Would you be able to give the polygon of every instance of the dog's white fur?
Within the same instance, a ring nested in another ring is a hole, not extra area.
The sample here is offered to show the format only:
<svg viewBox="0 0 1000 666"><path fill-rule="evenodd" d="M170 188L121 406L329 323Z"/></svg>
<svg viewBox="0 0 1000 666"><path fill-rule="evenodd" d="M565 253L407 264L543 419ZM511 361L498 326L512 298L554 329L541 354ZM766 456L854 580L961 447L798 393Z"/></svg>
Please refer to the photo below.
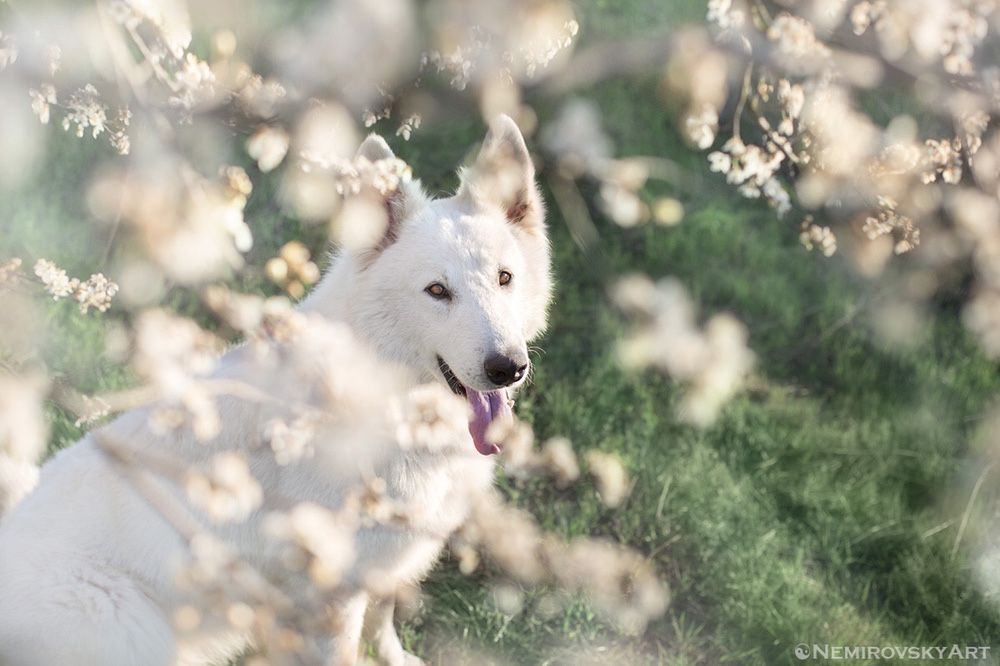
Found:
<svg viewBox="0 0 1000 666"><path fill-rule="evenodd" d="M203 462L221 450L241 450L266 494L338 508L350 483L357 480L358 468L332 472L310 462L278 466L266 448L253 447L272 411L234 397L221 400L222 433L206 445L181 432L160 436L151 433L146 408L129 413L57 455L43 467L38 487L0 521L0 663L4 666L157 666L218 663L244 649L247 639L207 617L200 632L179 634L173 626L174 614L186 597L176 585L174 572L189 550L184 538L149 500L149 492L179 501L183 493L168 481L142 472L143 494L94 440L103 433L137 452L168 452L188 464ZM436 359L439 354L466 386L487 391L493 387L483 373L483 358L492 353L526 356L526 344L544 329L550 291L549 248L531 161L518 128L508 117L493 122L475 166L462 173L462 187L454 197L431 201L411 182L384 200L389 226L378 248L342 252L302 309L342 322L370 344L380 358L406 367L417 382L443 382ZM404 652L393 628L393 600L371 598L363 583L376 573L383 590L419 581L434 563L446 537L465 519L467 507L457 495L471 487L486 489L492 480L492 459L478 454L470 442L450 453L395 449L388 456L349 451L339 460L363 459L372 473L386 480L389 496L422 507L420 522L405 528L374 525L359 530L354 546L356 557L343 588L351 591L337 601L342 627L327 648L330 663L354 664L364 624L383 662L395 665L420 661ZM257 566L268 567L269 545L261 534L261 514L256 512L245 522L213 530ZM215 375L273 389L245 346L225 354ZM372 160L393 155L381 137L370 136L359 151ZM423 289L432 282L444 283L454 295L450 303L432 299ZM498 270L514 274L510 286L497 285ZM329 441L333 451L346 444Z"/></svg>

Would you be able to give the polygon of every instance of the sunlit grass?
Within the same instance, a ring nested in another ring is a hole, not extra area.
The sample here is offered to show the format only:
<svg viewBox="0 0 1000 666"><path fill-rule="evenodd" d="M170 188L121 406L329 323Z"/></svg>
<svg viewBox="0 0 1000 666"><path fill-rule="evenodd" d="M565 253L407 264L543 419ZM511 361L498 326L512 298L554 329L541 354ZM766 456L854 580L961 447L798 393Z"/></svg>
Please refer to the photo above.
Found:
<svg viewBox="0 0 1000 666"><path fill-rule="evenodd" d="M578 600L553 614L544 612L546 591L527 591L523 611L512 618L495 609L484 577L463 575L447 560L425 586L425 605L404 625L403 639L413 651L443 663L451 640L481 645L515 663L797 663L790 650L797 643L917 645L986 644L1000 636L1000 619L972 585L963 549L951 557L958 531L944 501L961 476L971 434L1000 383L996 365L983 359L959 324L956 311L943 303L913 347L887 351L872 335L869 314L878 302L877 289L852 277L838 261L806 252L798 243L797 220L776 221L768 208L739 199L675 136L654 84L616 81L585 93L595 98L622 153L665 155L689 171L689 183L654 183L646 194L676 196L687 208L679 227L621 230L598 216L600 248L585 252L571 241L559 208L550 204L559 290L533 384L519 399L518 413L533 424L539 436L568 435L579 453L592 447L619 453L635 479L631 496L619 510L604 509L589 481L560 492L547 483L500 480L507 495L559 535L602 535L648 554L672 586L673 605L643 636L620 635ZM703 431L679 424L673 414L678 389L656 374L627 375L615 362L614 344L626 329L606 297L611 276L630 271L679 277L706 312L728 310L748 325L758 365L752 388L728 406L717 424ZM106 239L115 230L89 227L82 198L71 193L94 145L60 137L47 179L38 191L9 202L0 252L52 258L76 272L104 269ZM98 392L127 386L129 373L104 358L108 319L80 316L70 303L51 303L46 312L43 362L81 389ZM269 290L258 267L290 238L305 238L319 254L321 232L282 215L272 182L253 173L258 185L245 214L256 236L247 285ZM454 186L454 176L442 169L459 161L482 127L473 121L423 129L399 150L433 191ZM643 2L593 3L583 22L588 29L623 33L671 17ZM52 448L68 445L82 433L70 417L53 411ZM555 113L559 100L539 99L540 114ZM179 295L168 302L191 313L198 308Z"/></svg>

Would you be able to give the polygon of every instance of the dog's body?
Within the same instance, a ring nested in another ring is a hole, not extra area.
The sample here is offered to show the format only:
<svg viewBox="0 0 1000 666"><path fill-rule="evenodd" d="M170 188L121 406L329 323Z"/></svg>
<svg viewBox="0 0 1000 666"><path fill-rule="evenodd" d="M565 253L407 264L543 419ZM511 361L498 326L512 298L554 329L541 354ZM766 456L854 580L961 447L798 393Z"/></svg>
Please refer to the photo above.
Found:
<svg viewBox="0 0 1000 666"><path fill-rule="evenodd" d="M421 510L407 526L366 524L355 533L353 560L338 589L346 590L334 604L341 628L325 651L332 663L354 664L364 624L383 662L397 664L419 661L404 652L393 628L393 601L370 595L373 579L384 592L419 581L435 562L446 538L466 517L468 492L487 489L492 480L494 445L485 434L489 424L509 411L505 391L523 382L528 362L526 344L543 330L550 289L548 244L531 162L519 131L505 116L493 124L475 167L464 175L461 191L450 199L430 201L411 183L384 197L387 225L378 247L342 254L301 309L341 322L369 344L381 360L403 366L416 383L443 382L466 397L472 412L467 446L452 450L393 450L388 454L343 451L344 444L329 444L344 465L338 473L308 460L279 465L268 448L255 446L275 409L232 397L220 399L221 434L204 444L186 430L159 436L150 432L148 408L130 412L58 455L44 466L38 487L0 521L0 666L161 666L225 662L247 646L249 633L235 630L220 618L203 617L198 630L179 634L174 623L188 599L175 580L178 563L191 560L183 516L170 516L170 501L184 500L181 488L150 473L126 474L97 438L123 443L140 460L165 452L186 465L199 465L221 451L239 450L245 456L266 497L277 496L290 505L306 501L336 510L362 473L385 480L388 497ZM265 574L274 563L274 547L262 533L263 513L255 512L246 520L210 529ZM228 352L213 377L275 390L246 346ZM382 139L370 136L359 152L372 161L392 156Z"/></svg>

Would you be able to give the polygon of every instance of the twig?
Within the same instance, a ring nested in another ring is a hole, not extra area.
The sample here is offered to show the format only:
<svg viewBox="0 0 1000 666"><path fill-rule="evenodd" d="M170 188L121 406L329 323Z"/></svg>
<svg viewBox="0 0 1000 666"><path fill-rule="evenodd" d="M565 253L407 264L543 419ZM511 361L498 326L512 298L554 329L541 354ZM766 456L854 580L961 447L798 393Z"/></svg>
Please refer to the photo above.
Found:
<svg viewBox="0 0 1000 666"><path fill-rule="evenodd" d="M951 552L951 559L953 562L957 555L961 541L963 537L969 522L974 504L986 478L996 463L991 461L981 472L973 488L961 520L957 534Z"/></svg>
<svg viewBox="0 0 1000 666"><path fill-rule="evenodd" d="M586 202L573 181L558 175L554 175L549 180L550 189L556 202L562 213L574 241L584 251L599 241L599 233L589 213Z"/></svg>
<svg viewBox="0 0 1000 666"><path fill-rule="evenodd" d="M743 81L739 100L734 111L733 128L733 133L734 137L742 142L741 131L742 115L751 91L752 83L752 76L755 63L751 62L747 66L744 73Z"/></svg>

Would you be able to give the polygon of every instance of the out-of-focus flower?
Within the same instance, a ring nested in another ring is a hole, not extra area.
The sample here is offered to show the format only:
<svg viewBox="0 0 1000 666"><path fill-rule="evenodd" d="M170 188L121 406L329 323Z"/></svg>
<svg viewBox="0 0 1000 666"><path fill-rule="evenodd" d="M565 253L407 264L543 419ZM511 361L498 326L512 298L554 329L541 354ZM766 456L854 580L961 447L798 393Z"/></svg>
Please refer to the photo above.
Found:
<svg viewBox="0 0 1000 666"><path fill-rule="evenodd" d="M924 158L924 151L921 146L912 141L902 143L893 143L885 147L871 164L869 168L871 174L877 178L885 176L905 175L913 172L921 165Z"/></svg>
<svg viewBox="0 0 1000 666"><path fill-rule="evenodd" d="M407 141L411 138L413 132L420 127L422 120L420 114L412 114L400 123L400 124L396 131L396 136L400 136Z"/></svg>
<svg viewBox="0 0 1000 666"><path fill-rule="evenodd" d="M460 448L467 444L468 436L468 407L463 401L457 398L446 388L437 384L426 384L412 390L402 399L394 402L391 418L396 424L395 428L397 441L403 449L420 448L434 451Z"/></svg>
<svg viewBox="0 0 1000 666"><path fill-rule="evenodd" d="M113 298L118 291L118 285L108 279L101 273L94 274L84 281L74 278L69 278L65 271L57 266L52 262L44 259L39 259L34 266L34 272L44 285L46 291L56 300L65 297L73 297L80 305L80 311L84 314L92 307L104 313L110 306Z"/></svg>
<svg viewBox="0 0 1000 666"><path fill-rule="evenodd" d="M252 587L252 577L238 558L234 548L216 535L206 531L200 531L190 537L189 558L177 567L175 581L179 589L190 595L189 609L181 607L174 618L180 629L192 630L198 627L204 613L243 597Z"/></svg>
<svg viewBox="0 0 1000 666"><path fill-rule="evenodd" d="M34 273L42 282L47 292L52 296L54 300L67 296L74 292L79 283L79 280L69 278L65 270L58 268L53 262L43 259L39 259L34 266Z"/></svg>
<svg viewBox="0 0 1000 666"><path fill-rule="evenodd" d="M551 583L567 591L584 593L593 605L610 620L629 632L640 632L651 619L663 614L669 599L668 589L657 577L652 567L637 553L601 540L582 538L566 541L544 534L527 514L487 497L475 504L470 518L453 541L452 547L466 566L463 570L471 572L479 561L479 550L502 570L517 581L526 584Z"/></svg>
<svg viewBox="0 0 1000 666"><path fill-rule="evenodd" d="M184 3L177 0L159 0L152 2L141 0L112 0L112 15L127 27L133 28L138 27L138 21L147 21L159 31L170 54L176 58L181 58L190 44L192 38L189 14Z"/></svg>
<svg viewBox="0 0 1000 666"><path fill-rule="evenodd" d="M48 389L48 382L40 375L17 376L8 374L0 374L0 512L6 512L34 487L38 478L37 463L44 451L48 434L48 427L43 410L42 402Z"/></svg>
<svg viewBox="0 0 1000 666"><path fill-rule="evenodd" d="M761 192L770 204L775 210L778 217L783 217L791 208L791 198L787 191L778 179L772 178L764 182L761 188Z"/></svg>
<svg viewBox="0 0 1000 666"><path fill-rule="evenodd" d="M599 201L602 209L614 222L623 227L633 227L648 220L650 216L649 207L638 194L649 177L648 168L638 159L622 159L605 162L599 172L595 174L601 179L601 185Z"/></svg>
<svg viewBox="0 0 1000 666"><path fill-rule="evenodd" d="M613 454L591 449L584 456L589 472L594 477L601 500L607 507L614 508L620 506L628 494L630 483L629 477L619 458Z"/></svg>
<svg viewBox="0 0 1000 666"><path fill-rule="evenodd" d="M708 0L706 19L723 30L737 29L742 27L745 21L746 15L744 9L734 7L733 0Z"/></svg>
<svg viewBox="0 0 1000 666"><path fill-rule="evenodd" d="M283 160L288 150L289 144L289 136L283 129L269 126L259 129L247 142L247 151L250 156L257 161L258 166L262 172L269 172L278 166Z"/></svg>
<svg viewBox="0 0 1000 666"><path fill-rule="evenodd" d="M48 61L48 73L51 78L59 71L61 63L62 51L58 45L49 45L46 50L46 53Z"/></svg>
<svg viewBox="0 0 1000 666"><path fill-rule="evenodd" d="M110 222L121 219L134 230L147 254L165 274L183 284L194 284L222 275L243 263L240 253L249 250L252 244L252 235L243 218L243 209L251 188L250 180L242 169L235 167L223 169L219 181L206 179L182 164L173 169L154 169L111 172L97 179L88 194L88 202L95 216Z"/></svg>
<svg viewBox="0 0 1000 666"><path fill-rule="evenodd" d="M421 69L431 69L449 76L449 85L457 90L464 90L473 81L480 83L496 77L513 81L529 80L539 77L555 63L568 54L579 29L570 3L560 0L537 2L518 0L502 5L479 4L473 5L461 4L455 0L439 0L437 8L444 21L438 28L436 47L421 53Z"/></svg>
<svg viewBox="0 0 1000 666"><path fill-rule="evenodd" d="M201 469L192 469L186 474L185 487L189 500L207 514L213 521L222 522L243 521L262 504L262 491L260 485L251 473L245 458L237 452L224 452L213 457L207 466Z"/></svg>
<svg viewBox="0 0 1000 666"><path fill-rule="evenodd" d="M539 451L534 447L534 434L529 425L515 419L507 424L495 423L488 432L488 437L502 445L501 459L505 473L514 478L523 478L542 473L553 478L558 488L565 488L577 480L580 475L579 465L571 442L563 437L554 437L545 442Z"/></svg>
<svg viewBox="0 0 1000 666"><path fill-rule="evenodd" d="M336 242L343 244L352 242L354 232L360 232L362 242L370 237L365 230L374 228L373 235L380 238L384 225L363 223L384 220L384 206L374 201L395 191L411 178L410 168L404 161L394 157L373 160L355 154L359 139L350 114L338 105L325 105L309 112L299 125L296 136L295 166L285 172L285 195L300 217L331 222ZM349 225L344 222L348 218L362 221L361 225ZM381 214L374 212L376 207L382 210ZM352 195L365 194L359 198Z"/></svg>
<svg viewBox="0 0 1000 666"><path fill-rule="evenodd" d="M287 513L273 513L266 518L264 528L266 535L285 547L279 559L289 571L306 571L314 583L322 589L331 589L339 585L355 558L354 537L360 513L357 506L347 506L337 513L313 503L304 502L296 505Z"/></svg>
<svg viewBox="0 0 1000 666"><path fill-rule="evenodd" d="M600 203L603 210L614 222L623 227L633 227L648 219L648 208L635 192L612 182L606 182L600 189Z"/></svg>
<svg viewBox="0 0 1000 666"><path fill-rule="evenodd" d="M961 144L958 138L952 140L944 139L940 140L930 139L925 140L925 169L922 175L924 184L935 182L939 176L945 183L956 184L961 180L962 174Z"/></svg>
<svg viewBox="0 0 1000 666"><path fill-rule="evenodd" d="M103 274L99 273L90 276L87 280L78 284L73 297L80 303L80 311L85 314L91 306L101 312L105 312L110 306L113 298L117 293L119 288L117 284L109 280Z"/></svg>
<svg viewBox="0 0 1000 666"><path fill-rule="evenodd" d="M675 34L676 44L667 63L663 80L664 96L685 107L687 116L692 117L708 114L707 123L714 130L717 120L711 120L711 113L716 115L724 107L729 90L728 60L725 53L714 47L709 38L703 31L695 29L680 30ZM722 31L725 35L731 31Z"/></svg>
<svg viewBox="0 0 1000 666"><path fill-rule="evenodd" d="M20 275L20 268L22 264L22 260L18 257L14 257L1 264L0 265L0 285L13 280Z"/></svg>
<svg viewBox="0 0 1000 666"><path fill-rule="evenodd" d="M695 323L695 310L681 284L673 279L665 279L655 284L645 276L633 276L621 280L614 289L613 298L624 311L638 320L638 326L619 345L619 356L627 367L656 366L686 386L684 399L680 407L680 417L702 427L711 422L721 407L741 386L753 363L753 354L746 348L747 334L745 327L731 316L724 314L714 315L700 331Z"/></svg>
<svg viewBox="0 0 1000 666"><path fill-rule="evenodd" d="M829 257L836 253L837 247L836 237L829 227L816 224L812 215L807 215L803 220L800 227L800 241L805 248L810 251L815 248L819 248L823 255Z"/></svg>
<svg viewBox="0 0 1000 666"><path fill-rule="evenodd" d="M883 0L879 0L876 2L871 2L867 0L863 0L852 7L850 15L850 21L853 31L856 35L860 35L864 34L872 23L874 19L878 18L885 10L887 3Z"/></svg>
<svg viewBox="0 0 1000 666"><path fill-rule="evenodd" d="M78 403L73 410L78 414L78 418L74 422L74 426L78 428L93 425L110 414L111 408L107 402L99 397L80 395Z"/></svg>
<svg viewBox="0 0 1000 666"><path fill-rule="evenodd" d="M132 116L131 111L128 107L123 107L118 110L115 123L109 129L109 142L119 155L129 155L131 148L131 142L128 131Z"/></svg>
<svg viewBox="0 0 1000 666"><path fill-rule="evenodd" d="M135 368L147 379L159 385L169 394L174 394L186 384L190 377L207 375L214 367L222 346L220 341L215 336L201 328L193 321L159 310L152 310L142 313L137 323Z"/></svg>
<svg viewBox="0 0 1000 666"><path fill-rule="evenodd" d="M949 74L968 76L973 72L973 57L977 48L983 43L989 30L989 17L996 7L993 2L974 2L921 0L913 2L906 0L864 0L851 7L850 20L855 34L862 35L873 25L883 52L889 59L900 59L909 49L926 62L938 61Z"/></svg>
<svg viewBox="0 0 1000 666"><path fill-rule="evenodd" d="M504 505L492 492L485 497L473 505L470 519L462 528L456 540L459 544L466 543L477 547L484 552L503 570L522 582L536 584L543 581L546 574L545 562L537 555L542 542L542 533L535 521L525 512Z"/></svg>
<svg viewBox="0 0 1000 666"><path fill-rule="evenodd" d="M703 150L709 148L714 143L718 124L718 112L713 106L706 104L697 109L690 111L685 119L685 126L687 137L699 148Z"/></svg>
<svg viewBox="0 0 1000 666"><path fill-rule="evenodd" d="M679 200L669 197L663 197L656 200L652 208L653 217L656 222L664 226L674 226L680 223L684 216L684 208Z"/></svg>
<svg viewBox="0 0 1000 666"><path fill-rule="evenodd" d="M67 111L62 123L63 129L69 132L70 126L75 126L76 137L83 137L85 131L89 129L94 139L105 130L107 121L107 108L100 100L100 94L92 84L88 84L71 94L67 103Z"/></svg>
<svg viewBox="0 0 1000 666"><path fill-rule="evenodd" d="M767 38L776 44L778 53L783 64L793 71L804 73L816 70L830 55L830 49L816 37L813 25L803 18L786 13L780 13L771 23L767 31Z"/></svg>
<svg viewBox="0 0 1000 666"><path fill-rule="evenodd" d="M721 151L714 151L708 154L708 158L710 169L711 171L726 174L729 172L732 167L732 158L728 153Z"/></svg>
<svg viewBox="0 0 1000 666"><path fill-rule="evenodd" d="M982 138L990 122L990 116L985 111L978 110L964 114L959 118L958 125L961 141L967 152L971 156L976 154L982 145Z"/></svg>
<svg viewBox="0 0 1000 666"><path fill-rule="evenodd" d="M34 89L29 89L29 94L31 98L31 106L32 110L38 117L42 124L48 124L50 117L50 105L57 103L56 89L50 84L41 84L38 90Z"/></svg>
<svg viewBox="0 0 1000 666"><path fill-rule="evenodd" d="M207 63L199 59L192 53L185 53L174 75L175 87L175 94L168 100L172 105L185 109L192 109L205 102L212 101L215 96L215 75Z"/></svg>
<svg viewBox="0 0 1000 666"><path fill-rule="evenodd" d="M320 276L320 272L315 263L311 261L309 249L299 241L290 241L281 248L278 256L271 259L265 264L265 271L271 281L280 286L293 298L301 298L305 293L306 287L316 283Z"/></svg>
<svg viewBox="0 0 1000 666"><path fill-rule="evenodd" d="M70 95L65 107L61 124L64 130L69 131L72 127L77 137L83 137L88 129L94 139L105 132L111 145L121 156L130 153L130 139L128 135L131 113L127 106L120 108L113 119L109 118L107 106L103 103L97 89L90 83ZM55 86L50 83L42 83L38 87L29 89L32 110L43 125L50 121L53 107L58 104L58 95Z"/></svg>
<svg viewBox="0 0 1000 666"><path fill-rule="evenodd" d="M352 160L325 161L312 154L303 154L303 168L308 171L315 169L328 170L334 177L334 186L338 194L359 194L365 187L370 187L381 194L388 194L395 191L401 183L409 180L411 176L410 166L398 158L390 158L372 161L362 156Z"/></svg>
<svg viewBox="0 0 1000 666"><path fill-rule="evenodd" d="M649 621L663 614L669 602L669 589L657 577L653 568L641 555L605 541L594 539L576 539L566 544L549 539L542 545L545 556L556 564L552 567L555 580L562 588L583 592L591 603L608 620L627 632L636 633L643 631Z"/></svg>
<svg viewBox="0 0 1000 666"><path fill-rule="evenodd" d="M388 119L391 115L391 107L386 105L376 111L370 108L366 108L362 113L362 120L363 124L366 128L374 126L379 120Z"/></svg>
<svg viewBox="0 0 1000 666"><path fill-rule="evenodd" d="M42 376L37 374L21 375L0 374L0 453L20 461L36 463L44 452L48 433L48 426L42 408L42 402L48 390L49 382Z"/></svg>
<svg viewBox="0 0 1000 666"><path fill-rule="evenodd" d="M312 456L314 452L315 422L307 417L300 417L287 422L277 418L271 420L265 425L264 434L265 439L269 444L279 465L287 465Z"/></svg>
<svg viewBox="0 0 1000 666"><path fill-rule="evenodd" d="M150 68L148 82L159 84L157 95L165 98L166 105L175 111L183 122L190 120L192 111L217 101L218 96L215 75L211 67L188 50L192 36L189 16L184 3L171 0L159 0L154 3L129 0L113 0L109 5L109 16L123 27L137 49L143 56ZM155 87L147 84L147 91Z"/></svg>
<svg viewBox="0 0 1000 666"><path fill-rule="evenodd" d="M781 217L791 208L791 198L778 179L778 171L788 155L772 142L766 142L766 149L754 144L746 145L739 137L735 136L723 144L722 149L708 154L710 170L725 174L728 182L738 187L739 193L748 198L757 198L764 196Z"/></svg>
<svg viewBox="0 0 1000 666"><path fill-rule="evenodd" d="M287 99L288 92L281 82L272 78L264 78L257 74L251 74L242 84L237 92L236 97L242 107L250 114L259 118L265 119L273 117L277 112L280 104Z"/></svg>
<svg viewBox="0 0 1000 666"><path fill-rule="evenodd" d="M190 320L173 315L161 310L149 310L141 314L136 326L134 366L139 375L151 384L167 402L180 402L193 417L193 431L200 440L209 440L217 435L221 427L212 396L198 380L205 377L215 366L221 347L219 340ZM185 418L174 418L168 408L154 413L154 425L160 427L178 427L184 423Z"/></svg>
<svg viewBox="0 0 1000 666"><path fill-rule="evenodd" d="M561 168L574 177L589 173L600 173L612 156L613 148L612 142L602 128L598 109L592 102L581 99L573 99L563 105L556 119L545 127L541 137L542 143L546 150L555 156Z"/></svg>
<svg viewBox="0 0 1000 666"><path fill-rule="evenodd" d="M0 71L2 71L12 64L16 62L18 55L18 49L15 41L13 35L5 34L0 30Z"/></svg>
<svg viewBox="0 0 1000 666"><path fill-rule="evenodd" d="M529 476L537 471L540 463L537 452L535 448L534 433L529 425L515 418L509 422L496 421L491 425L487 432L488 439L497 443L501 446L501 459L506 473L514 477L522 478Z"/></svg>
<svg viewBox="0 0 1000 666"><path fill-rule="evenodd" d="M856 109L847 90L837 86L818 84L809 94L803 109L802 120L804 129L810 133L814 142L810 148L816 167L837 177L849 178L857 174L859 165L863 165L876 153L879 142L879 132L870 118Z"/></svg>
<svg viewBox="0 0 1000 666"><path fill-rule="evenodd" d="M570 441L563 437L554 437L543 444L540 456L542 465L553 477L558 488L564 488L578 479L580 475L580 469Z"/></svg>
<svg viewBox="0 0 1000 666"><path fill-rule="evenodd" d="M993 359L1000 358L1000 290L992 289L981 289L966 305L962 314L963 322L970 331L977 336L980 344L986 354Z"/></svg>
<svg viewBox="0 0 1000 666"><path fill-rule="evenodd" d="M876 215L867 217L863 225L862 230L869 239L873 240L881 236L892 234L894 238L894 250L896 254L903 254L915 248L920 242L920 231L911 218L901 214L897 210L898 203L890 197L879 197L879 209Z"/></svg>
<svg viewBox="0 0 1000 666"><path fill-rule="evenodd" d="M781 105L782 121L778 129L780 133L790 137L794 132L795 123L801 115L805 102L805 95L803 87L798 84L792 84L786 79L780 79L777 86L778 98Z"/></svg>

